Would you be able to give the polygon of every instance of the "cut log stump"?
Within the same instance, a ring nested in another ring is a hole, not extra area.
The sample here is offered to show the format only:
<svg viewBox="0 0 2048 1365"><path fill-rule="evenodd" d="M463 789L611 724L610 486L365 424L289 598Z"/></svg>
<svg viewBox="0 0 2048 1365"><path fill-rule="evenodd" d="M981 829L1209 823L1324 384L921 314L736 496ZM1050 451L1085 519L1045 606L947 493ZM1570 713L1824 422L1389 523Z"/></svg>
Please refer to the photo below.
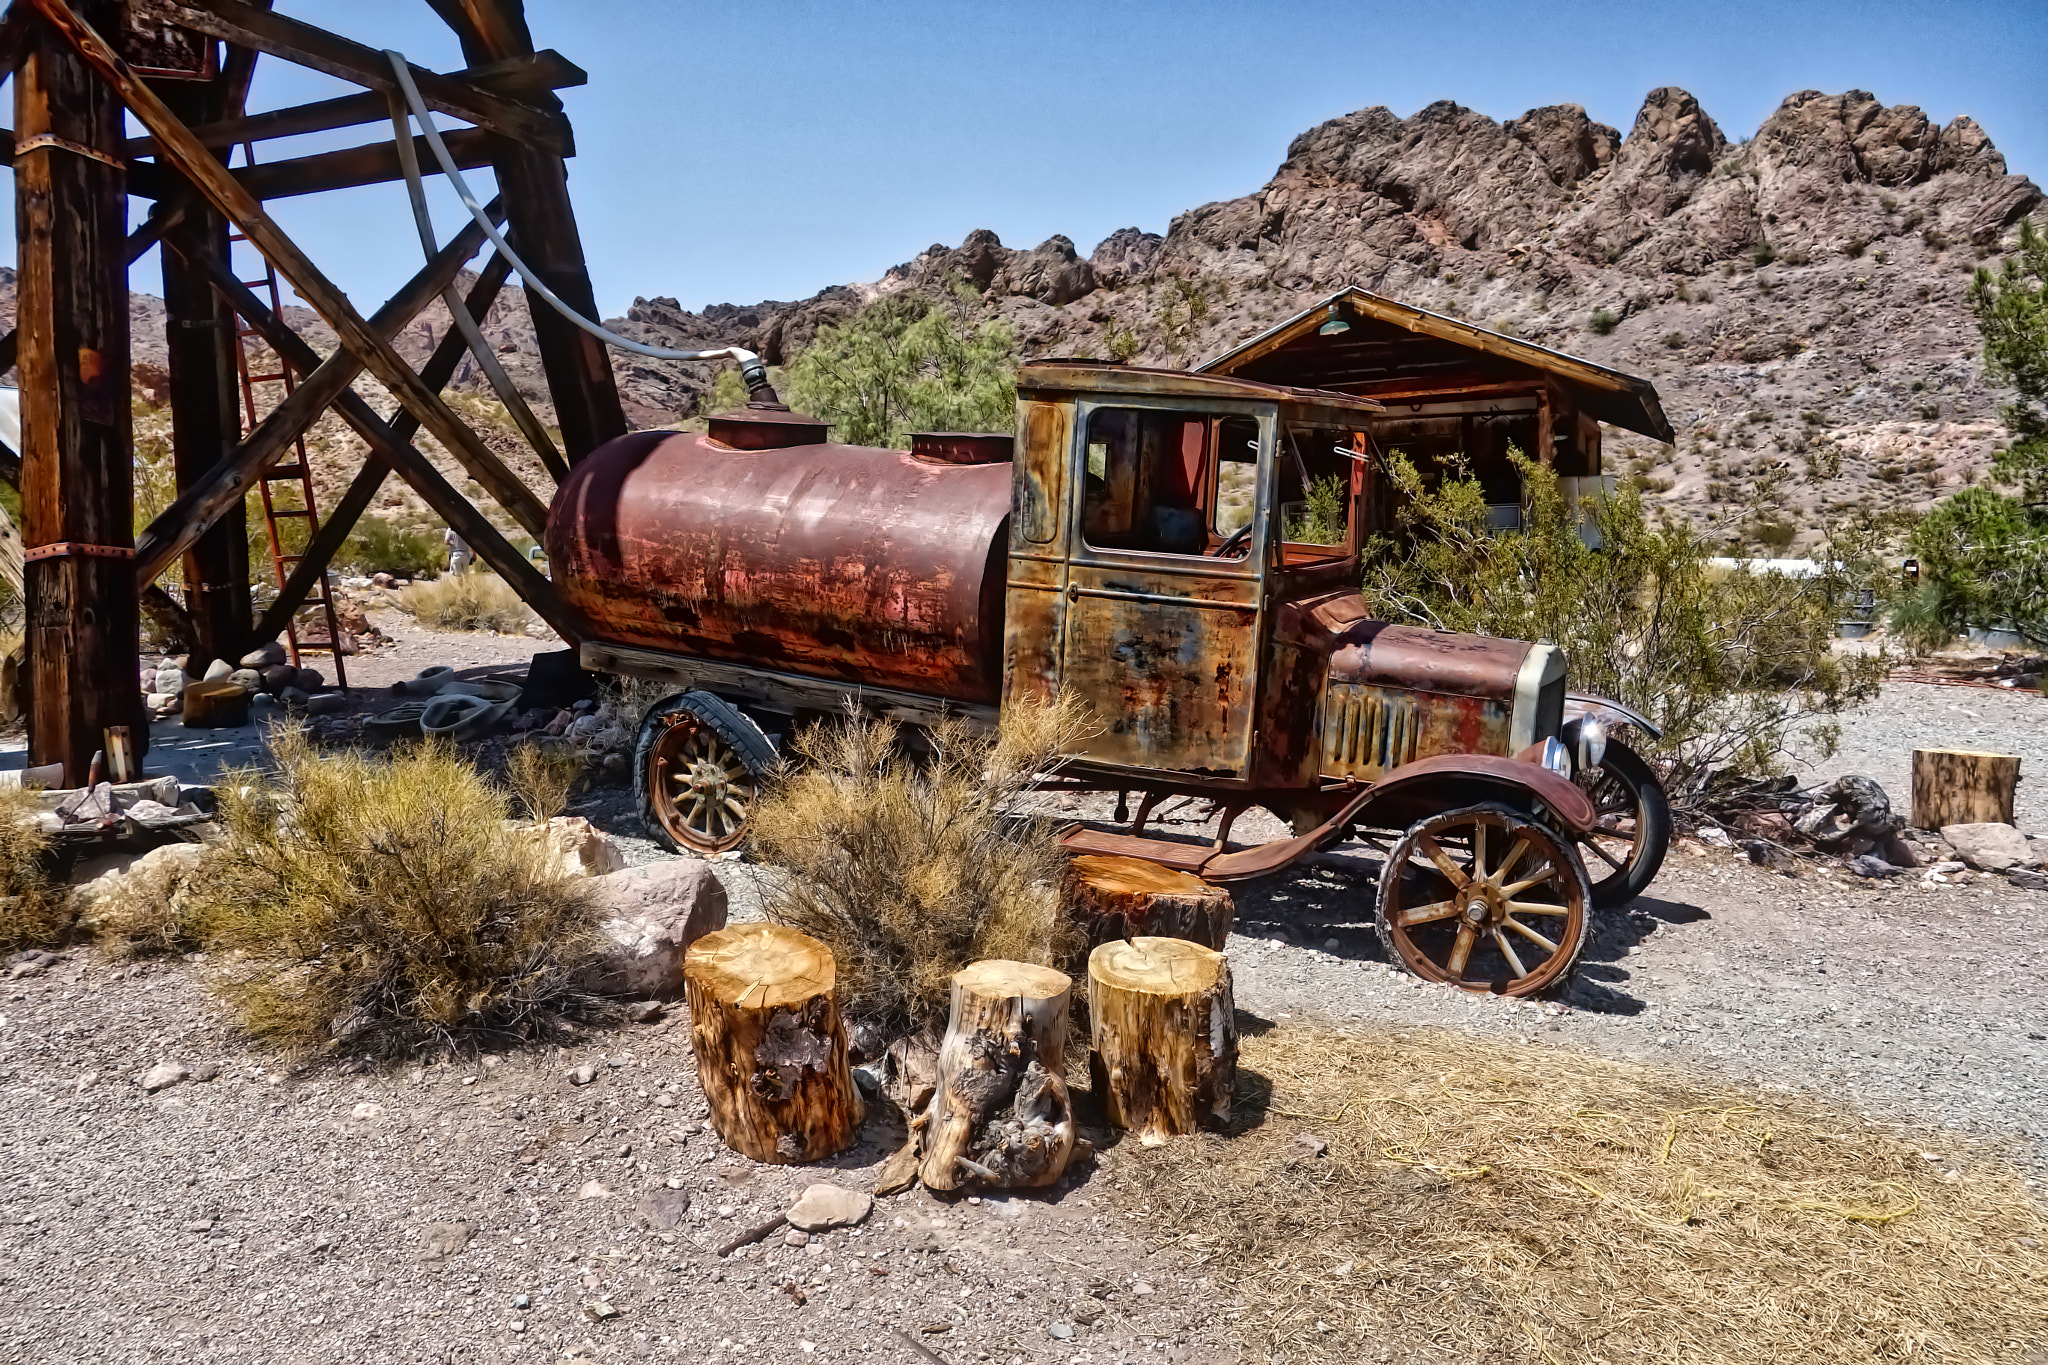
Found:
<svg viewBox="0 0 2048 1365"><path fill-rule="evenodd" d="M1143 1145L1158 1145L1171 1136L1194 1132L1203 1123L1229 1120L1238 1052L1229 964L1222 954L1178 938L1142 937L1126 942L1108 942L1094 949L1089 958L1089 998L1092 1036L1091 1069L1095 1091L1111 1124L1136 1133Z"/></svg>
<svg viewBox="0 0 2048 1365"><path fill-rule="evenodd" d="M818 1160L841 1152L854 1141L865 1113L849 1067L846 1036L836 1007L834 958L823 943L779 925L750 923L707 933L690 947L684 965L685 994L690 1010L698 1073L716 1131L731 1149L760 1162L791 1164Z"/></svg>
<svg viewBox="0 0 2048 1365"><path fill-rule="evenodd" d="M1106 855L1079 855L1072 860L1069 876L1069 897L1077 921L1087 934L1089 949L1109 941L1149 936L1185 939L1212 949L1222 950L1234 923L1234 905L1229 892L1192 874L1171 870L1141 859Z"/></svg>
<svg viewBox="0 0 2048 1365"><path fill-rule="evenodd" d="M1059 1179L1075 1146L1076 1133L1064 1071L1064 1048L1069 1025L1071 979L1054 969L1013 961L987 959L953 975L950 1020L938 1052L936 1088L928 1108L913 1121L921 1136L920 1180L931 1190L953 1190L970 1181L996 1187L1023 1188L1050 1185Z"/></svg>
<svg viewBox="0 0 2048 1365"><path fill-rule="evenodd" d="M2020 758L2014 755L1973 751L1916 749L1912 753L1912 822L1917 829L1939 829L1949 825L1983 823L2013 823L2015 790L2019 775Z"/></svg>

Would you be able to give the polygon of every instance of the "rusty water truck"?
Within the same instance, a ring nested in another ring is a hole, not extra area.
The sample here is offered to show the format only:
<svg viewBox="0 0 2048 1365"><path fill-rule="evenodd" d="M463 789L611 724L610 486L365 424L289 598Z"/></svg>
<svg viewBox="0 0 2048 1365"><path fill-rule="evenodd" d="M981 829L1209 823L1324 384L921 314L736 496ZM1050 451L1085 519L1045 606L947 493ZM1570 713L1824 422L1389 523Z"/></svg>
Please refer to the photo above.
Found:
<svg viewBox="0 0 2048 1365"><path fill-rule="evenodd" d="M780 732L853 704L916 725L950 711L993 727L1014 699L1066 690L1088 705L1103 727L1068 756L1049 789L1117 792L1121 832L1076 826L1064 838L1074 851L1131 855L1223 883L1268 875L1357 833L1385 852L1375 920L1391 955L1421 977L1520 996L1556 985L1576 962L1596 900L1628 899L1654 876L1670 827L1653 774L1606 729L1647 722L1610 702L1566 696L1566 660L1555 646L1415 629L1374 619L1357 592L1363 540L1379 520L1371 429L1379 405L1350 395L1088 361L1044 361L1021 368L1015 434L918 434L907 451L830 443L826 425L781 405L757 362L743 367L754 396L745 409L712 417L705 433L642 432L607 443L577 465L554 499L545 542L558 590L591 622L584 667L657 680L676 689L643 717L633 777L647 829L668 847L712 854L738 845ZM1199 844L1145 834L1158 802L1176 796L1206 797L1221 809L1217 837ZM1293 837L1234 849L1231 823L1257 805L1291 822ZM1602 859L1599 894L1586 874L1581 847Z"/></svg>

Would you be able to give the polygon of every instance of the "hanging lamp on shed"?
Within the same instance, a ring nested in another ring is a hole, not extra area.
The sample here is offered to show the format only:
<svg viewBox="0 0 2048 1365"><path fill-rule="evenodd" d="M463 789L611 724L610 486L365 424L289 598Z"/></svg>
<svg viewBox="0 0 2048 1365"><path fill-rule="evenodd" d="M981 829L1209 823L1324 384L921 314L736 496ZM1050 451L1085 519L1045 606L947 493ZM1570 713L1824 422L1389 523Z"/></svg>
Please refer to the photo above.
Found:
<svg viewBox="0 0 2048 1365"><path fill-rule="evenodd" d="M1328 305L1326 322L1318 328L1318 335L1331 336L1342 334L1350 330L1350 324L1341 318L1337 303L1333 302Z"/></svg>

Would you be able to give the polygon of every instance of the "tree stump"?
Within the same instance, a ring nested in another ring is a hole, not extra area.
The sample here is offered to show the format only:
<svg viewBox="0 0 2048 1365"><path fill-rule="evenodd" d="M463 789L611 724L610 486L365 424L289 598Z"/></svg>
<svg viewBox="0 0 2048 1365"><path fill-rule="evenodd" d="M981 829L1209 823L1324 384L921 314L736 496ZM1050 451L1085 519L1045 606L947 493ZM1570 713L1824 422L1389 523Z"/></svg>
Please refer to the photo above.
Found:
<svg viewBox="0 0 2048 1365"><path fill-rule="evenodd" d="M1079 855L1072 860L1069 878L1069 897L1077 921L1087 933L1089 949L1106 942L1145 936L1185 939L1212 949L1222 949L1234 923L1234 905L1229 892L1192 874L1171 870L1141 859L1102 855Z"/></svg>
<svg viewBox="0 0 2048 1365"><path fill-rule="evenodd" d="M1064 1071L1064 1048L1069 1025L1070 978L1051 968L1005 960L987 960L970 965L953 976L950 1020L938 1053L936 1088L929 1107L912 1122L921 1135L920 1179L931 1190L953 1190L970 1180L997 1187L1022 1188L1044 1186L1059 1180L1075 1144L1076 1134Z"/></svg>
<svg viewBox="0 0 2048 1365"><path fill-rule="evenodd" d="M1178 938L1142 937L1130 941L1103 943L1089 958L1089 998L1092 1036L1091 1071L1095 1090L1112 1125L1138 1133L1142 1145L1157 1145L1173 1135L1194 1132L1203 1121L1225 1121L1230 1116L1237 1052L1230 971L1224 955Z"/></svg>
<svg viewBox="0 0 2048 1365"><path fill-rule="evenodd" d="M2019 756L1975 751L1915 749L1912 753L1912 820L1917 829L1939 829L1948 825L1982 823L2013 824L2015 787L2019 776Z"/></svg>
<svg viewBox="0 0 2048 1365"><path fill-rule="evenodd" d="M749 923L707 933L689 948L684 965L684 991L690 1009L698 1075L718 1134L734 1151L758 1161L785 1164L819 1160L842 1151L854 1142L865 1113L848 1064L846 1036L835 1004L835 960L823 943L777 924Z"/></svg>

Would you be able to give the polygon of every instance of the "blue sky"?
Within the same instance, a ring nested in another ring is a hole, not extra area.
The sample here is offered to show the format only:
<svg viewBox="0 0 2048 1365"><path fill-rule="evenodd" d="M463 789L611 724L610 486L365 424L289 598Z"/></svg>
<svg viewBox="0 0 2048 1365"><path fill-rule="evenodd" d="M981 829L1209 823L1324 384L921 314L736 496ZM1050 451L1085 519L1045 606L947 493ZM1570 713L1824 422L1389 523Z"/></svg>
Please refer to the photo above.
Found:
<svg viewBox="0 0 2048 1365"><path fill-rule="evenodd" d="M643 0L527 0L537 44L556 48L590 72L590 85L564 93L580 146L570 177L601 308L616 315L637 295L674 295L686 305L802 297L830 284L872 278L935 241L951 244L984 225L1018 247L1064 232L1084 251L1121 225L1164 231L1175 212L1252 190L1269 178L1293 136L1322 120L1381 103L1404 115L1443 97L1503 119L1538 105L1573 101L1626 132L1646 91L1667 83L1691 90L1731 137L1746 137L1793 90L1865 88L1886 102L1918 104L1937 120L1976 117L2019 173L2048 177L2048 7L2037 0L1827 3L1613 4L1146 3L934 4L904 0L684 5ZM276 203L278 217L368 312L420 262L399 189L383 187ZM462 65L454 41L421 0L280 1L278 8L444 70ZM351 88L265 59L250 107L273 107ZM374 127L268 146L276 157L370 139ZM436 195L442 236L457 223L451 196ZM136 270L136 287L155 288L154 257Z"/></svg>

